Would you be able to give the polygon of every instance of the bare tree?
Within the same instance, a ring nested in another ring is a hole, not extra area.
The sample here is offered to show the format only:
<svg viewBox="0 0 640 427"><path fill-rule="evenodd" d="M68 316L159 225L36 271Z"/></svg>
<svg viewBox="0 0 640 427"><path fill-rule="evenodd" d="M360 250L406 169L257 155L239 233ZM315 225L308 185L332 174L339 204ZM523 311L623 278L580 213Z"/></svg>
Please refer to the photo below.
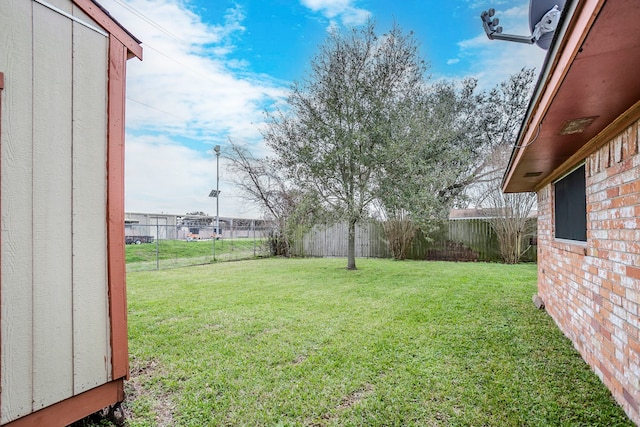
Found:
<svg viewBox="0 0 640 427"><path fill-rule="evenodd" d="M526 251L530 248L529 239L533 235L535 219L529 217L536 202L536 193L503 193L499 187L494 186L486 194L486 201L492 212L491 216L488 220L496 234L498 241L500 254L504 262L508 264L518 263Z"/></svg>
<svg viewBox="0 0 640 427"><path fill-rule="evenodd" d="M230 162L228 167L235 185L246 200L258 204L265 213L266 218L274 222L276 226L270 236L269 241L273 255L290 256L290 249L292 237L297 226L308 224L316 213L317 205L310 200L310 196L303 193L291 185L276 166L273 161L267 158L256 158L247 147L229 140L229 154L226 156Z"/></svg>
<svg viewBox="0 0 640 427"><path fill-rule="evenodd" d="M471 184L491 182L501 178L504 171L514 144L517 138L520 127L525 116L532 90L535 71L529 68L522 68L519 72L515 73L492 89L483 100L483 104L479 112L479 129L484 141L483 150L474 163Z"/></svg>
<svg viewBox="0 0 640 427"><path fill-rule="evenodd" d="M535 193L503 193L501 186L501 178L508 162L512 147L505 144L495 146L490 156L486 159L488 169L492 172L486 174L482 183L478 187L480 194L479 206L487 208L491 214L488 220L497 237L500 254L504 262L510 264L518 263L523 255L530 247L529 238L533 236L535 228L535 219L530 216L536 205L537 197Z"/></svg>
<svg viewBox="0 0 640 427"><path fill-rule="evenodd" d="M383 230L387 239L393 258L397 260L404 260L411 248L412 243L418 230L412 221L408 212L400 210L395 212L391 215L387 215L387 219L382 222Z"/></svg>
<svg viewBox="0 0 640 427"><path fill-rule="evenodd" d="M491 90L484 100L483 106L479 113L481 119L480 130L485 143L481 154L473 165L472 178L467 193L474 201L476 206L487 208L491 213L490 223L497 236L501 256L506 263L517 263L528 249L528 238L533 232L535 220L531 219L530 215L536 204L536 195L531 193L513 194L503 194L501 188L501 179L510 157L520 126L525 115L531 93L534 74L532 69L524 68Z"/></svg>

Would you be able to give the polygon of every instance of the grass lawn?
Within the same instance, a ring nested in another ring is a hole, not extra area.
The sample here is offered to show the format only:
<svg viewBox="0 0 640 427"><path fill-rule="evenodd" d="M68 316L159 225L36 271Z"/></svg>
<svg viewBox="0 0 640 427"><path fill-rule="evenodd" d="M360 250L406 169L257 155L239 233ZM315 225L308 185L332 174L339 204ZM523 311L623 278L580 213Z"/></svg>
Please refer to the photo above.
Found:
<svg viewBox="0 0 640 427"><path fill-rule="evenodd" d="M359 271L346 271L344 259L263 259L160 271L128 273L128 293L132 379L127 385L128 426L629 426L633 425L545 312L536 310L531 300L536 281L536 266L471 263L415 262L357 259Z"/></svg>
<svg viewBox="0 0 640 427"><path fill-rule="evenodd" d="M191 265L213 263L213 240L196 240L192 241L178 240L160 240L156 242L137 245L131 244L125 246L125 251L127 271L137 271L172 268ZM248 259L268 255L268 250L265 239L223 239L215 241L216 260L221 261Z"/></svg>

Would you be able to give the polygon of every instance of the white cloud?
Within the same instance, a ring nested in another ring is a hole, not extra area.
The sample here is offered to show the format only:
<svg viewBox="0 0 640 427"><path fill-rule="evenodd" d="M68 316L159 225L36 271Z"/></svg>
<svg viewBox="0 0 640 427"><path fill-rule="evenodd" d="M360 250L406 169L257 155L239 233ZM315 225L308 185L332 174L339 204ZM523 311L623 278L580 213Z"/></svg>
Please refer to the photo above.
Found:
<svg viewBox="0 0 640 427"><path fill-rule="evenodd" d="M215 181L211 149L214 144L224 145L229 137L252 144L260 143L265 107L281 100L286 94L285 85L267 76L247 73L244 62L225 57L234 50L233 37L242 36L244 13L240 6L228 10L221 25L209 25L178 0L135 0L125 3L114 0L101 0L101 4L125 27L143 42L144 61L133 59L128 62L127 81L126 202L127 211L183 213L195 210L211 212L214 204L207 196ZM230 186L222 191L221 216L257 216L259 212L245 208L238 198L225 197L235 193ZM224 172L221 161L221 179Z"/></svg>
<svg viewBox="0 0 640 427"><path fill-rule="evenodd" d="M136 26L136 36L144 40L144 62L130 61L128 71L128 97L136 102L130 105L128 125L133 128L152 127L182 135L192 134L195 129L213 138L226 133L238 134L243 138L257 138L258 134L251 124L261 120L264 103L285 94L273 81L243 78L234 74L241 62L231 60L229 66L224 55L232 48L224 43L224 36L242 28L236 21L229 22L229 27L212 27L204 25L197 17L189 12L172 9L168 16L160 15L149 17L174 34L171 24L178 21L188 29L186 34L178 33L181 40L188 39L189 43L180 41L164 32L150 26ZM153 11L146 0L138 0L135 6ZM191 26L185 22L193 22ZM229 16L237 17L235 13Z"/></svg>
<svg viewBox="0 0 640 427"><path fill-rule="evenodd" d="M475 9L482 8L487 9L490 7L496 8L505 4L513 3L513 0L492 0L491 2L487 2L487 0L465 0L468 6L469 7Z"/></svg>
<svg viewBox="0 0 640 427"><path fill-rule="evenodd" d="M341 15L342 23L347 26L356 26L361 25L367 22L371 15L369 11L362 9L353 8L349 8Z"/></svg>
<svg viewBox="0 0 640 427"><path fill-rule="evenodd" d="M350 26L356 26L361 25L367 22L372 13L364 9L358 8L353 5L353 0L301 0L302 4L313 11L318 12L327 18L333 21L339 18L343 25Z"/></svg>
<svg viewBox="0 0 640 427"><path fill-rule="evenodd" d="M203 211L212 215L215 213L215 199L208 197L210 190L216 187L216 159L212 152L204 153L176 143L166 136L145 136L137 137L129 135L126 144L125 164L127 179L125 210L131 212L160 212L178 214L183 214L189 211ZM260 212L253 206L249 205L241 199L230 182L225 161L221 156L220 163L220 216L248 217L255 218L260 216Z"/></svg>
<svg viewBox="0 0 640 427"><path fill-rule="evenodd" d="M460 59L458 58L455 58L447 60L447 64L450 65L452 65L460 62Z"/></svg>
<svg viewBox="0 0 640 427"><path fill-rule="evenodd" d="M120 22L143 42L144 62L133 59L128 62L126 172L126 210L131 211L181 213L200 211L212 213L215 208L215 200L206 197L215 184L215 158L210 149L216 144L225 145L230 136L234 141L250 144L257 150L265 150L260 131L264 123L263 110L270 105L281 103L288 90L287 85L268 76L251 74L245 61L230 57L235 48L234 41L245 33L243 8L237 6L228 10L221 25L209 25L187 8L182 0L135 0L125 3L120 0L100 0L101 4ZM541 67L545 52L537 47L489 40L482 31L478 36L458 43L459 51L447 64L471 61L471 71L487 88L501 81L524 66ZM355 0L301 0L302 4L335 25L359 25L369 18L371 12L355 6ZM220 171L221 185L220 213L224 216L258 217L259 213L241 201L226 175L225 161L221 159ZM517 34L529 33L526 6L496 11L506 32Z"/></svg>

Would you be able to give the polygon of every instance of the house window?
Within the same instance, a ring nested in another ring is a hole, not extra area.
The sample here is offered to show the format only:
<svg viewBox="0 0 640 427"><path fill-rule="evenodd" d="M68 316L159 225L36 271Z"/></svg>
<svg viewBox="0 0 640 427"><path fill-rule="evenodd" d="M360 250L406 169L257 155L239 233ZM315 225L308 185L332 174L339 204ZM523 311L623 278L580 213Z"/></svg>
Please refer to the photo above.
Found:
<svg viewBox="0 0 640 427"><path fill-rule="evenodd" d="M554 184L555 192L555 237L563 239L586 242L586 220L587 216L586 209L586 193L585 166L582 165L558 181Z"/></svg>

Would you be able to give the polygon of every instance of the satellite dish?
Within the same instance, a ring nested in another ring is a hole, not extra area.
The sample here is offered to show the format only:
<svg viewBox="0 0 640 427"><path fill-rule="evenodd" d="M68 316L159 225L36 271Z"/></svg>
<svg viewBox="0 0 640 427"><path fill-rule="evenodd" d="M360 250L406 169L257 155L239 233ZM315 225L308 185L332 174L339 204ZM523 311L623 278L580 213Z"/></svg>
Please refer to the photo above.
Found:
<svg viewBox="0 0 640 427"><path fill-rule="evenodd" d="M529 26L533 35L536 26L548 12L556 6L558 7L558 10L562 11L565 4L565 0L530 0L529 11ZM554 32L544 33L536 42L539 47L545 50L549 49L551 42L553 38Z"/></svg>
<svg viewBox="0 0 640 427"><path fill-rule="evenodd" d="M503 34L503 28L499 24L499 19L494 17L495 13L495 9L491 8L482 12L481 17L484 29L489 39L494 40L499 40L530 44L536 44L541 48L545 50L549 49L556 28L559 22L566 0L530 0L529 15L529 23L531 34L526 36L507 34Z"/></svg>

